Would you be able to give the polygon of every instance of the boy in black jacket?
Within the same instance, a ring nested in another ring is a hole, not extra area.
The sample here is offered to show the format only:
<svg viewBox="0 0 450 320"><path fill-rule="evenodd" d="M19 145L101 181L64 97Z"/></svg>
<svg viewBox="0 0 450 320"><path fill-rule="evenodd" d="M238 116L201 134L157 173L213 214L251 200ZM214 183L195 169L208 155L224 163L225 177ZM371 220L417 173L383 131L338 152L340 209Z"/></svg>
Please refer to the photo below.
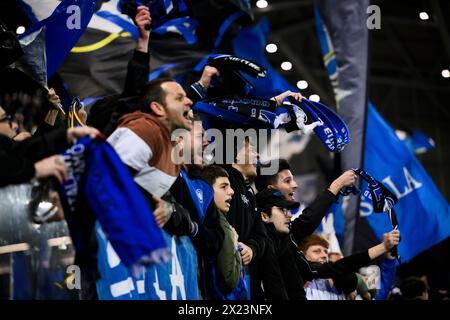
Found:
<svg viewBox="0 0 450 320"><path fill-rule="evenodd" d="M301 242L304 237L308 236L314 232L320 224L327 211L333 203L337 201L340 189L344 187L353 185L355 181L356 175L352 170L348 170L332 182L329 187L320 193L313 203L302 211L292 223L291 228L291 233L297 242ZM294 196L298 186L297 185L291 172L289 163L283 159L271 160L270 164L265 164L264 167L269 167L278 166L277 173L273 175L258 175L255 180L255 185L258 191L274 188L280 190L286 199L294 202ZM296 215L298 210L294 209L291 214Z"/></svg>
<svg viewBox="0 0 450 320"><path fill-rule="evenodd" d="M247 139L237 154L238 159L245 159L246 161L236 161L231 166L227 165L224 167L228 174L231 187L235 193L230 203L230 211L227 216L227 220L235 229L239 236L239 244L241 248L241 255L244 266L249 266L251 299L263 299L257 268L258 259L263 256L265 248L265 243L267 235L261 219L261 216L256 206L255 196L253 190L250 185L249 180L256 176L256 163L257 153L249 139Z"/></svg>
<svg viewBox="0 0 450 320"><path fill-rule="evenodd" d="M285 199L283 195L279 190L271 188L263 190L256 195L256 200L261 212L262 219L267 232L266 250L260 261L259 269L263 284L265 297L270 300L307 300L303 288L303 281L295 263L295 258L289 244L289 230L291 218L291 210L299 208L299 203Z"/></svg>

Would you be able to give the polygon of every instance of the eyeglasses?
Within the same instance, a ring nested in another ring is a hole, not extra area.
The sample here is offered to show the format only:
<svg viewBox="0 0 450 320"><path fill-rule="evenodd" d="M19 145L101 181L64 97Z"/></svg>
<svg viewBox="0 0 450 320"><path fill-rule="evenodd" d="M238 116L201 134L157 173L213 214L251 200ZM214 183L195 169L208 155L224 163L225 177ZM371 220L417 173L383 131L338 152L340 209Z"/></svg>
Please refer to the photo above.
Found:
<svg viewBox="0 0 450 320"><path fill-rule="evenodd" d="M289 216L287 215L291 214L291 210L286 208L276 207L283 212L285 216Z"/></svg>
<svg viewBox="0 0 450 320"><path fill-rule="evenodd" d="M2 118L0 119L0 123L3 122L8 122L10 126L12 123L13 117L11 115L7 114Z"/></svg>

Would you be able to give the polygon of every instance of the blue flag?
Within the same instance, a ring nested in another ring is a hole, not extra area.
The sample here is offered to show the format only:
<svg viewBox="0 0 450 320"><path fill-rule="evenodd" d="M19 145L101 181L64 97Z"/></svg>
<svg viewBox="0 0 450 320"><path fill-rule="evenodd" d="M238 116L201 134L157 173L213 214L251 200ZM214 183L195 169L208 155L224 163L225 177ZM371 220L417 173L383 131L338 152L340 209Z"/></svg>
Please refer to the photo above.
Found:
<svg viewBox="0 0 450 320"><path fill-rule="evenodd" d="M47 81L57 70L83 33L95 11L97 0L63 0L56 8L50 16L43 20L36 22L23 34L18 38L21 44L24 52L24 56L19 62L19 68L29 75L43 86L46 87Z"/></svg>
<svg viewBox="0 0 450 320"><path fill-rule="evenodd" d="M163 231L164 240L171 253L171 260L164 263L151 265L147 268L142 268L138 274L132 274L128 268L124 265L103 232L99 224L97 222L96 231L98 246L98 267L100 274L100 278L97 282L97 292L100 300L196 300L200 299L197 281L197 257L196 252L191 242L188 237L172 237Z"/></svg>
<svg viewBox="0 0 450 320"><path fill-rule="evenodd" d="M157 263L167 260L169 254L163 238L162 231L157 225L150 207L127 169L113 149L107 142L98 138L93 141L89 136L80 140L64 153L62 154L68 167L68 178L61 188L61 199L68 204L66 219L69 226L75 248L80 251L87 245L83 236L83 231L89 223L91 214L80 209L85 202L89 209L100 223L118 255L126 267L133 267L145 263ZM84 197L79 197L80 193Z"/></svg>
<svg viewBox="0 0 450 320"><path fill-rule="evenodd" d="M393 192L398 197L398 202L395 207L402 239L398 247L399 253L402 258L402 262L408 261L418 254L450 236L450 212L448 203L439 191L418 160L402 141L396 136L395 132L383 119L377 112L373 106L369 103L367 118L365 158L364 168ZM363 196L368 186L363 183L360 212L362 219L366 219L369 224L380 239L384 233L392 229L389 219L387 214L375 214L370 200Z"/></svg>
<svg viewBox="0 0 450 320"><path fill-rule="evenodd" d="M421 131L416 129L409 133L407 133L407 136L402 139L401 140L405 143L409 150L416 154L421 154L426 152L435 148L435 144L434 140Z"/></svg>
<svg viewBox="0 0 450 320"><path fill-rule="evenodd" d="M362 164L364 133L364 123L367 101L366 92L369 45L369 31L366 25L367 16L366 11L370 1L366 0L355 1L349 0L334 1L330 0L315 0L315 17L317 33L321 47L324 63L334 90L339 114L348 126L352 140L340 155L342 172L351 168L360 168ZM354 250L355 244L354 237L357 223L358 201L357 197L351 197L344 211L345 221L344 253L349 254Z"/></svg>

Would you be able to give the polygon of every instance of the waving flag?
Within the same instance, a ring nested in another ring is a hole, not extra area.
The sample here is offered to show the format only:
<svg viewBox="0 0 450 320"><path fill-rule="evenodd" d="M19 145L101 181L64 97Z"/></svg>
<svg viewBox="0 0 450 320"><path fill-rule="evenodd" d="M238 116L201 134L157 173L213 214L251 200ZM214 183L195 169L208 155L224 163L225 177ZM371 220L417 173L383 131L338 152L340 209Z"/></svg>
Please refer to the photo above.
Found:
<svg viewBox="0 0 450 320"><path fill-rule="evenodd" d="M366 12L370 0L355 1L347 0L336 1L324 0L316 0L315 15L317 33L321 46L324 62L334 90L339 113L349 128L352 140L341 154L341 171L361 167L363 159L364 124L367 101L366 91L368 60L368 29L366 25L367 16ZM358 218L358 207L359 203L357 197L351 197L344 213L346 224L343 249L345 254L350 254L354 248L354 233Z"/></svg>
<svg viewBox="0 0 450 320"><path fill-rule="evenodd" d="M53 75L62 63L80 37L87 26L95 10L96 4L96 0L88 0L84 1L74 0L63 0L56 8L50 16L41 21L35 23L23 34L19 38L24 54L23 58L18 63L19 69L23 70L44 87L47 87L47 79Z"/></svg>
<svg viewBox="0 0 450 320"><path fill-rule="evenodd" d="M171 253L171 259L166 262L158 264L154 264L140 271L137 275L133 275L120 259L98 223L96 224L96 234L99 247L98 252L98 267L100 274L100 278L97 282L97 292L100 300L196 300L200 299L197 279L197 269L198 269L196 252L188 236L179 237L170 236L162 230L164 240Z"/></svg>
<svg viewBox="0 0 450 320"><path fill-rule="evenodd" d="M366 126L364 129L365 106L361 104L365 98L365 91L367 60L367 49L367 29L365 23L367 5L358 4L363 7L350 7L355 3L350 1L341 1L337 4L328 0L317 1L316 16L317 28L327 70L331 81L336 90L337 99L340 106L340 113L344 119L357 115L360 120L348 122L353 141L344 152L343 169L351 168L354 164L345 157L353 154L353 161L364 159L363 168L390 189L398 199L395 210L402 237L398 250L403 262L411 260L414 256L447 238L450 234L450 216L448 204L406 144L398 138L394 131L382 118L369 102L367 110ZM384 233L393 228L388 214L372 214L381 210L374 209L371 199L363 196L367 188L367 183L363 181L359 217L355 212L347 211L346 220L346 233L344 249L357 251L378 242ZM356 210L353 202L359 199L354 196L349 199L351 209ZM343 63L347 63L348 71L342 73ZM357 51L350 48L359 42ZM335 24L341 18L345 21L341 24ZM356 141L359 147L350 147ZM354 106L344 107L347 102ZM356 17L363 20L354 21ZM346 48L345 43L350 43Z"/></svg>
<svg viewBox="0 0 450 320"><path fill-rule="evenodd" d="M371 104L369 104L366 134L366 144L364 168L385 185L390 188L398 199L395 209L401 233L402 239L398 247L399 253L402 258L402 262L407 262L420 253L450 236L450 207L422 166L411 151L396 135L394 130L386 123ZM391 229L391 224L387 214L374 214L374 209L369 199L361 198L361 219L365 219L374 231L378 238L382 239L382 234ZM376 141L383 141L383 143L376 143Z"/></svg>
<svg viewBox="0 0 450 320"><path fill-rule="evenodd" d="M421 131L416 129L417 130L409 131L396 130L397 135L407 146L410 150L416 154L422 154L427 152L435 148L435 144L434 140Z"/></svg>
<svg viewBox="0 0 450 320"><path fill-rule="evenodd" d="M66 217L74 244L78 251L86 249L86 243L90 241L90 233L86 236L85 232L89 225L95 223L92 212L107 235L109 240L126 267L133 267L143 263L157 263L168 260L168 249L165 244L161 229L157 226L151 209L127 169L113 149L108 143L98 138L94 140L88 137L80 140L62 155L68 167L68 179L61 187L61 199L66 205Z"/></svg>

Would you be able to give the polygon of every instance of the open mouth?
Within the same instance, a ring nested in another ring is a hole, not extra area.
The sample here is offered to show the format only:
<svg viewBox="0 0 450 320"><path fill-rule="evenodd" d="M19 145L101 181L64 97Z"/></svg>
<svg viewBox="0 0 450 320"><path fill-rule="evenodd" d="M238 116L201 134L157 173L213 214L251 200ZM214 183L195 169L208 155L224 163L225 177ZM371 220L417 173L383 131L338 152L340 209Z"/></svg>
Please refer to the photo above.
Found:
<svg viewBox="0 0 450 320"><path fill-rule="evenodd" d="M230 208L230 203L232 199L230 198L226 200L225 199L225 203L228 208Z"/></svg>
<svg viewBox="0 0 450 320"><path fill-rule="evenodd" d="M194 117L193 111L190 109L183 111L183 118L184 118L189 121L193 121Z"/></svg>
<svg viewBox="0 0 450 320"><path fill-rule="evenodd" d="M294 196L294 192L290 192L292 193L289 193L289 198L290 196L293 200Z"/></svg>

